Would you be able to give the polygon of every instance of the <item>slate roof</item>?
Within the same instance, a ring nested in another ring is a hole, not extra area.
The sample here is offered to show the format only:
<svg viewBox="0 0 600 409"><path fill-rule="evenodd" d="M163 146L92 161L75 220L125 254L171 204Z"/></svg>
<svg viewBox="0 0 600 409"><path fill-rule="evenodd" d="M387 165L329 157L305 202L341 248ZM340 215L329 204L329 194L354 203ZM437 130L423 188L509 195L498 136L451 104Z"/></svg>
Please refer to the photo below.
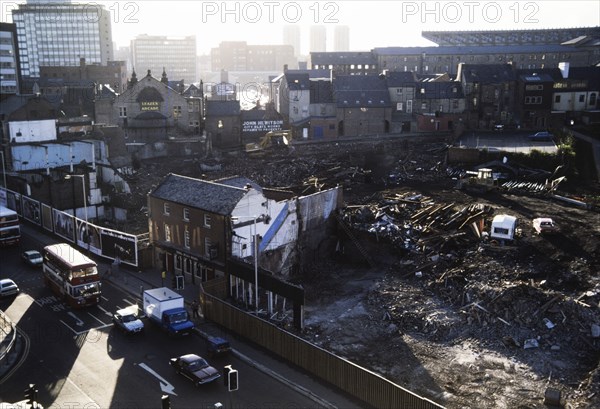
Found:
<svg viewBox="0 0 600 409"><path fill-rule="evenodd" d="M206 100L206 116L239 116L241 110L240 106L240 102L236 100L228 101L210 100Z"/></svg>
<svg viewBox="0 0 600 409"><path fill-rule="evenodd" d="M308 73L291 73L287 72L285 75L285 79L288 85L288 90L310 90L310 78Z"/></svg>
<svg viewBox="0 0 600 409"><path fill-rule="evenodd" d="M495 84L513 81L516 79L512 64L461 64L459 67L459 72L457 76L458 80L462 80L464 76L464 80L468 83L478 82L482 84Z"/></svg>
<svg viewBox="0 0 600 409"><path fill-rule="evenodd" d="M505 46L501 45L489 46L452 46L410 47L377 47L371 51L376 55L413 55L417 54L436 55L464 55L473 54L477 55L484 54L508 54L531 53L558 53L562 52L566 53L578 51L575 47L559 45L523 45Z"/></svg>
<svg viewBox="0 0 600 409"><path fill-rule="evenodd" d="M389 87L401 87L414 86L417 81L416 73L409 71L405 72L395 71L389 71L385 74L388 86Z"/></svg>
<svg viewBox="0 0 600 409"><path fill-rule="evenodd" d="M560 70L557 68L548 68L544 69L520 69L516 70L516 74L518 78L524 81L527 81L526 77L540 77L541 80L546 82L549 81L560 81L563 79Z"/></svg>
<svg viewBox="0 0 600 409"><path fill-rule="evenodd" d="M334 82L334 97L338 107L387 107L391 106L387 84L384 76L357 76L347 75L337 77Z"/></svg>
<svg viewBox="0 0 600 409"><path fill-rule="evenodd" d="M248 178L239 176L232 176L234 177L229 177L221 179L214 180L213 182L218 183L225 185L244 189L248 184L254 189L258 191L262 191L262 187L255 182Z"/></svg>
<svg viewBox="0 0 600 409"><path fill-rule="evenodd" d="M207 211L214 214L226 215L230 215L233 210L242 198L247 194L247 190L245 189L224 184L192 178L171 173L148 195L152 197Z"/></svg>
<svg viewBox="0 0 600 409"><path fill-rule="evenodd" d="M600 89L600 66L590 66L588 67L571 67L569 70L569 78L574 79L588 79L588 89L591 91Z"/></svg>

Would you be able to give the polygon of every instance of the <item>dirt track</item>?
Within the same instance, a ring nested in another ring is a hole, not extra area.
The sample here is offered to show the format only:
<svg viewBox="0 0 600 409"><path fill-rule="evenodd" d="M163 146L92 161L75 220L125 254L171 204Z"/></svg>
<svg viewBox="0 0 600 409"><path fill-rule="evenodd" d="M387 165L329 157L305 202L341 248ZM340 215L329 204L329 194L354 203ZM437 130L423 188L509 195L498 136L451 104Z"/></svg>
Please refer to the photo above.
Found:
<svg viewBox="0 0 600 409"><path fill-rule="evenodd" d="M435 203L447 203L458 208L476 203L489 206L494 214L507 213L518 217L523 234L512 249L484 245L469 229L441 244L419 250L403 248L396 243L357 230L356 235L375 261L375 267L367 266L360 257L343 256L345 263L330 259L304 267L304 276L295 278L306 288L305 338L450 408L542 408L546 388L559 389L569 408L600 408L600 338L591 338L591 325L600 325L600 214L560 203L547 198L493 193L483 196L470 196L454 189L455 182L445 174L443 141L417 140L412 141L354 143L300 146L292 153L251 158L243 155L211 158L210 164L219 163L223 169L204 175L209 179L235 175L247 176L263 186L309 192L313 186L343 184L346 203L356 208L381 206L381 200L420 194ZM168 171L201 178L197 162L172 166L172 160L144 165L141 172L159 179ZM537 216L551 216L561 228L560 235L544 237L533 234L530 221ZM410 217L416 209L405 209L402 202L395 217ZM146 180L140 192L148 192L151 181ZM332 236L332 250L338 237Z"/></svg>

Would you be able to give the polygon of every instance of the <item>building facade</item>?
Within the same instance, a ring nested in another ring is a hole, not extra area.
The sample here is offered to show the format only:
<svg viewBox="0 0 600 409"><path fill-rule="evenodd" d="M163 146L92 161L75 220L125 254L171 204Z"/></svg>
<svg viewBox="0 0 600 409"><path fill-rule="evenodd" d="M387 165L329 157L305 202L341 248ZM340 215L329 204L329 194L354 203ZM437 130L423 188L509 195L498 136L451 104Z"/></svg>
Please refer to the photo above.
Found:
<svg viewBox="0 0 600 409"><path fill-rule="evenodd" d="M85 58L88 63L105 65L110 61L114 60L111 23L111 13L99 4L52 3L42 4L21 4L12 11L13 22L17 25L18 44L21 62L21 74L23 78L40 78L40 66L78 66L81 58Z"/></svg>
<svg viewBox="0 0 600 409"><path fill-rule="evenodd" d="M294 56L298 57L302 54L301 45L301 29L299 25L287 25L283 27L283 38L282 45L289 45L293 47L294 51Z"/></svg>
<svg viewBox="0 0 600 409"><path fill-rule="evenodd" d="M310 27L310 37L309 52L323 52L327 51L327 31L325 25L314 25Z"/></svg>
<svg viewBox="0 0 600 409"><path fill-rule="evenodd" d="M20 63L19 52L17 38L16 24L4 23L0 23L0 99L4 99L10 95L20 94L21 78L21 73L19 69Z"/></svg>
<svg viewBox="0 0 600 409"><path fill-rule="evenodd" d="M165 141L180 134L193 134L196 130L196 126L190 126L190 110L187 99L182 95L167 85L168 81L164 72L161 80L154 78L149 69L147 75L138 80L134 71L127 90L115 96L111 106L111 119L110 124L120 126L124 130L126 137L130 143L152 143L160 141Z"/></svg>
<svg viewBox="0 0 600 409"><path fill-rule="evenodd" d="M130 47L131 51L133 68L142 72L149 70L156 73L161 72L165 70L173 80L184 80L184 84L190 84L196 81L197 52L196 47L196 36L176 37L141 35L131 40Z"/></svg>
<svg viewBox="0 0 600 409"><path fill-rule="evenodd" d="M336 25L334 29L333 50L335 52L348 52L350 49L350 31L349 26L343 25Z"/></svg>
<svg viewBox="0 0 600 409"><path fill-rule="evenodd" d="M244 41L229 41L225 42L221 42L219 46L211 50L211 64L213 70L238 71L281 71L285 65L293 66L297 65L297 59L295 56L295 51L293 45L249 45Z"/></svg>

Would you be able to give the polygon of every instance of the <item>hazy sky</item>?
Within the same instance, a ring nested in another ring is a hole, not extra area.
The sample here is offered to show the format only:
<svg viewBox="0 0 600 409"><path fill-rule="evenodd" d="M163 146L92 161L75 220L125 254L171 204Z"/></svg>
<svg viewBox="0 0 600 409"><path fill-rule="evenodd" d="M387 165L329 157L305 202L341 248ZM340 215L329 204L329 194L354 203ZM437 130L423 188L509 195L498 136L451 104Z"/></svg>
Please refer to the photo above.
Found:
<svg viewBox="0 0 600 409"><path fill-rule="evenodd" d="M88 3L104 4L112 17L113 39L120 46L129 44L129 40L139 34L164 35L173 36L196 35L199 53L207 53L221 41L244 40L251 44L281 44L284 24L300 24L303 37L302 52L307 52L309 26L315 24L322 24L328 27L328 48L332 43L334 25L348 25L350 29L350 50L369 50L374 47L397 46L425 46L433 44L421 38L421 30L483 30L561 28L589 26L600 26L600 0L582 0L578 1L556 0L522 1L513 0L401 1L355 1L351 0L331 1L298 0L231 1L196 1L138 0L133 1L97 1ZM2 20L6 21L6 9L16 2L3 1Z"/></svg>

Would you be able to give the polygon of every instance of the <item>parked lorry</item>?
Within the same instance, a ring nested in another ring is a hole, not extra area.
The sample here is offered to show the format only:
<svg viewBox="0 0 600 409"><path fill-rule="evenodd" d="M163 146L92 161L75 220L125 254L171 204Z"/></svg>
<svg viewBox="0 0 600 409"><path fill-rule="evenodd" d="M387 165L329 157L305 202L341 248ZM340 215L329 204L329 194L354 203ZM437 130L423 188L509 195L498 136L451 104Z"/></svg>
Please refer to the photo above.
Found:
<svg viewBox="0 0 600 409"><path fill-rule="evenodd" d="M188 312L185 308L183 296L170 289L165 287L155 289L145 290L143 294L143 310L149 320L153 322L171 335L185 335L190 333L194 328L194 324L189 318Z"/></svg>

